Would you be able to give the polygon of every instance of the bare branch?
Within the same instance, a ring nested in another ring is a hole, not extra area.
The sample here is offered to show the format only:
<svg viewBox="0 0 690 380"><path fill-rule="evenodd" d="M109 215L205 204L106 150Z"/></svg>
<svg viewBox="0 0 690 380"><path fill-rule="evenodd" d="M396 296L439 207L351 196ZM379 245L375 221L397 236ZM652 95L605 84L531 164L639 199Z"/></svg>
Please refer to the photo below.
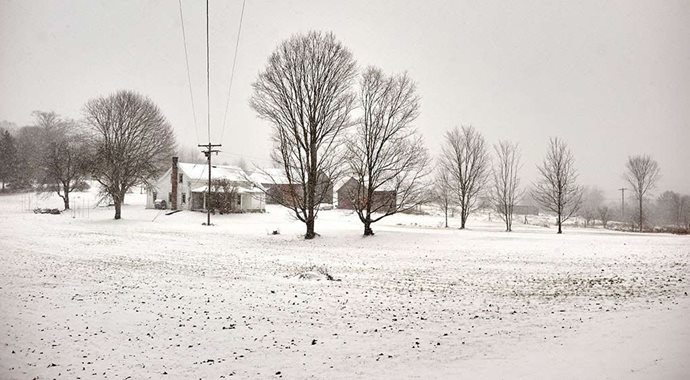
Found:
<svg viewBox="0 0 690 380"><path fill-rule="evenodd" d="M349 198L360 220L364 225L364 236L373 235L371 224L388 216L413 209L427 200L421 183L429 172L429 156L421 138L412 125L419 113L419 100L414 82L405 74L387 76L378 68L368 67L361 76L360 82L359 105L362 111L356 131L348 140L345 160L350 172L357 183L350 191Z"/></svg>
<svg viewBox="0 0 690 380"><path fill-rule="evenodd" d="M507 232L512 231L513 209L522 195L519 189L519 181L518 172L520 168L520 155L518 145L503 141L500 141L494 148L497 159L492 169L492 175L493 179L490 190L490 197L494 209L500 216L505 223Z"/></svg>
<svg viewBox="0 0 690 380"><path fill-rule="evenodd" d="M623 176L632 188L634 196L638 202L638 225L640 233L643 229L644 218L643 207L643 202L645 197L656 185L656 183L660 176L660 169L657 162L647 155L636 155L628 158L626 165L626 172Z"/></svg>
<svg viewBox="0 0 690 380"><path fill-rule="evenodd" d="M574 167L574 157L564 142L558 138L551 138L548 152L541 166L537 167L541 177L533 186L532 196L541 206L557 215L558 233L562 233L562 224L578 211L582 202L583 189L577 185L577 173Z"/></svg>
<svg viewBox="0 0 690 380"><path fill-rule="evenodd" d="M461 213L461 229L465 228L466 221L471 213L476 210L476 203L487 181L489 169L489 156L483 136L471 126L467 127L455 128L445 134L446 142L442 150L441 163L443 169L449 173L450 182L456 193Z"/></svg>
<svg viewBox="0 0 690 380"><path fill-rule="evenodd" d="M111 196L115 204L115 219L121 219L121 208L125 195L130 188L138 184L144 184L157 177L167 168L167 164L175 149L175 138L172 128L157 106L150 99L132 91L120 91L112 95L91 100L86 105L84 111L86 124L92 129L91 143L94 154L91 167L92 176L103 186L104 192Z"/></svg>
<svg viewBox="0 0 690 380"><path fill-rule="evenodd" d="M315 236L314 226L319 203L332 202L332 184L341 174L342 167L339 157L343 131L352 125L350 114L354 105L354 94L350 91L356 71L353 55L330 33L309 32L305 35L297 35L281 43L269 58L267 65L253 85L254 93L249 104L257 113L259 117L271 123L273 130L274 149L270 157L284 169L287 184L282 195L277 201L292 210L296 218L305 223L307 228L305 238L310 239Z"/></svg>
<svg viewBox="0 0 690 380"><path fill-rule="evenodd" d="M41 151L40 160L43 172L41 191L55 191L63 200L65 209L70 209L70 193L83 184L88 172L88 167L91 158L87 144L86 136L81 126L77 122L60 118L57 114L35 111L33 114L37 124L40 128L44 143Z"/></svg>

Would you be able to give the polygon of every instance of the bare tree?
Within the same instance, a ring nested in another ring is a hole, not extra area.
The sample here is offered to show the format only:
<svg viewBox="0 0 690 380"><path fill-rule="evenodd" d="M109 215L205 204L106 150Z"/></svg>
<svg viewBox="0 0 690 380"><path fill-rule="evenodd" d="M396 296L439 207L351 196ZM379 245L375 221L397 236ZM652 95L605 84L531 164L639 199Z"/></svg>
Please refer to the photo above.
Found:
<svg viewBox="0 0 690 380"><path fill-rule="evenodd" d="M414 82L405 74L386 76L379 68L369 67L363 72L360 83L359 104L363 113L358 123L356 132L348 139L346 158L348 168L357 182L357 186L353 187L350 196L354 209L364 226L364 236L374 235L371 225L385 217L415 208L426 200L422 186L422 182L429 170L429 156L421 138L412 124L419 114L419 100ZM385 192L378 196L379 189Z"/></svg>
<svg viewBox="0 0 690 380"><path fill-rule="evenodd" d="M655 187L656 183L660 176L660 169L657 162L647 155L639 155L629 157L626 166L627 171L623 176L632 188L635 198L638 202L639 209L638 212L638 223L639 231L642 232L643 228L643 205L644 197Z"/></svg>
<svg viewBox="0 0 690 380"><path fill-rule="evenodd" d="M44 171L42 181L47 187L40 186L41 191L51 191L57 193L63 200L65 210L70 209L70 193L82 186L88 173L88 166L91 158L89 154L86 136L82 128L76 121L64 119L52 112L41 112L37 111L33 113L37 124L42 129L44 145L42 149L41 162Z"/></svg>
<svg viewBox="0 0 690 380"><path fill-rule="evenodd" d="M433 201L444 212L445 222L445 227L448 228L448 217L450 211L452 213L454 205L454 200L455 194L450 182L449 175L445 170L442 169L437 171L433 186L434 186Z"/></svg>
<svg viewBox="0 0 690 380"><path fill-rule="evenodd" d="M455 128L449 131L445 135L446 142L442 151L442 166L449 174L450 181L457 195L457 202L460 208L461 215L461 229L463 229L470 214L477 209L476 204L478 198L483 190L487 180L490 163L485 141L482 135L471 126L463 127L461 129Z"/></svg>
<svg viewBox="0 0 690 380"><path fill-rule="evenodd" d="M209 205L213 205L213 212L218 212L221 214L237 212L239 209L239 194L236 185L230 180L223 178L221 179L212 179L211 186L212 191Z"/></svg>
<svg viewBox="0 0 690 380"><path fill-rule="evenodd" d="M518 145L504 141L500 141L494 148L497 158L492 169L492 173L493 181L491 185L490 194L492 205L494 209L505 223L507 232L512 231L513 210L521 195L519 188L520 181L518 176L518 172L520 168L520 155Z"/></svg>
<svg viewBox="0 0 690 380"><path fill-rule="evenodd" d="M253 85L254 93L249 103L259 117L270 122L273 128L274 149L271 156L283 169L287 183L278 202L292 210L296 218L306 224L305 239L315 238L315 222L318 212L318 205L332 198L332 183L339 177L342 167L339 159L343 131L352 125L350 114L354 106L355 97L351 90L356 73L356 65L351 52L338 41L332 33L309 32L305 35L296 35L281 43L269 58L267 65Z"/></svg>
<svg viewBox="0 0 690 380"><path fill-rule="evenodd" d="M587 187L583 188L583 192L582 205L579 213L581 217L585 220L585 228L589 226L592 221L596 219L599 212L599 209L603 201L603 192L599 187L593 186L595 187Z"/></svg>
<svg viewBox="0 0 690 380"><path fill-rule="evenodd" d="M135 92L124 90L109 96L90 100L85 106L84 112L86 124L90 127L93 133L91 144L94 153L91 166L92 177L100 183L105 193L112 198L115 206L115 219L121 219L121 209L125 196L129 189L138 184L149 184L150 180L158 177L168 166L168 162L175 149L175 138L172 128L158 107L148 98Z"/></svg>
<svg viewBox="0 0 690 380"><path fill-rule="evenodd" d="M679 227L683 225L683 219L684 209L688 206L684 202L684 198L681 194L671 191L666 191L658 196L656 203L658 218L661 223L666 225L673 224Z"/></svg>
<svg viewBox="0 0 690 380"><path fill-rule="evenodd" d="M610 219L610 210L608 206L599 206L597 210L598 217L600 220L602 224L603 228L607 228L607 224Z"/></svg>
<svg viewBox="0 0 690 380"><path fill-rule="evenodd" d="M541 206L557 215L558 234L562 233L562 224L578 211L582 202L582 188L576 184L578 174L574 166L574 157L564 142L558 138L551 138L548 152L542 164L538 168L541 178L534 185L532 196Z"/></svg>

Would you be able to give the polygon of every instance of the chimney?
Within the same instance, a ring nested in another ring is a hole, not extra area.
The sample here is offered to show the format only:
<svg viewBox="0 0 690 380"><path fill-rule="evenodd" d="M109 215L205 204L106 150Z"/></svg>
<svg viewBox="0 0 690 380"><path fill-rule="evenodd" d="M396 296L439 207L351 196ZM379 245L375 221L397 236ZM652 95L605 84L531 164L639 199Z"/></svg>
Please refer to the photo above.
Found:
<svg viewBox="0 0 690 380"><path fill-rule="evenodd" d="M172 157L171 187L171 201L170 210L177 210L178 188L178 157Z"/></svg>

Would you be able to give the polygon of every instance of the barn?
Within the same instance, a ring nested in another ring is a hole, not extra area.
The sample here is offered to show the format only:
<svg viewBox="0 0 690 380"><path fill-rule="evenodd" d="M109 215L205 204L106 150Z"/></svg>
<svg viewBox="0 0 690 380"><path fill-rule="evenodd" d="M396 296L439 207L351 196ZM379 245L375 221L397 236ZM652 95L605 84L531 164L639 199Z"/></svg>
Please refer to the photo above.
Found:
<svg viewBox="0 0 690 380"><path fill-rule="evenodd" d="M250 179L255 183L260 184L266 191L266 203L271 204L278 204L289 205L292 203L290 199L295 197L302 198L302 186L296 183L290 184L283 168L265 168L263 169L258 169L250 175ZM333 195L333 185L329 177L322 173L318 177L318 181L316 191L317 194L323 194L324 201L321 203L332 203Z"/></svg>
<svg viewBox="0 0 690 380"><path fill-rule="evenodd" d="M338 183L336 188L337 200L337 207L340 209L354 209L355 205L357 190L360 185L354 177L350 177ZM396 207L397 198L397 194L394 189L386 187L381 187L373 192L372 210L385 211Z"/></svg>

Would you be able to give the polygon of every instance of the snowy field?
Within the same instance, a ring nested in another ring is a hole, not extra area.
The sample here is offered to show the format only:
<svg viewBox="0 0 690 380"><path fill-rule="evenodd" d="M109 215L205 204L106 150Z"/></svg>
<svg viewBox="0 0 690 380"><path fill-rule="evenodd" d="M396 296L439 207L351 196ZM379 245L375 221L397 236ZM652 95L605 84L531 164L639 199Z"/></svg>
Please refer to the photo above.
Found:
<svg viewBox="0 0 690 380"><path fill-rule="evenodd" d="M596 229L566 228L564 235L555 235L555 229L515 223L515 232L505 234L497 221L470 219L468 230L440 229L441 217L397 215L374 225L376 236L364 239L357 217L341 210L322 211L316 226L321 237L309 242L302 239L303 225L291 219L283 208L272 207L264 214L214 216L214 226L204 227L205 214L184 211L170 216L143 207L145 195L129 193L121 221L112 220L112 207L59 215L38 215L27 211L27 195L0 196L0 379L140 379L299 378L332 379L375 378L672 379L690 379L690 236L609 232ZM32 199L32 207L60 207L60 198ZM328 281L312 272L314 267L324 267L337 281ZM75 203L94 206L93 194L80 194Z"/></svg>

